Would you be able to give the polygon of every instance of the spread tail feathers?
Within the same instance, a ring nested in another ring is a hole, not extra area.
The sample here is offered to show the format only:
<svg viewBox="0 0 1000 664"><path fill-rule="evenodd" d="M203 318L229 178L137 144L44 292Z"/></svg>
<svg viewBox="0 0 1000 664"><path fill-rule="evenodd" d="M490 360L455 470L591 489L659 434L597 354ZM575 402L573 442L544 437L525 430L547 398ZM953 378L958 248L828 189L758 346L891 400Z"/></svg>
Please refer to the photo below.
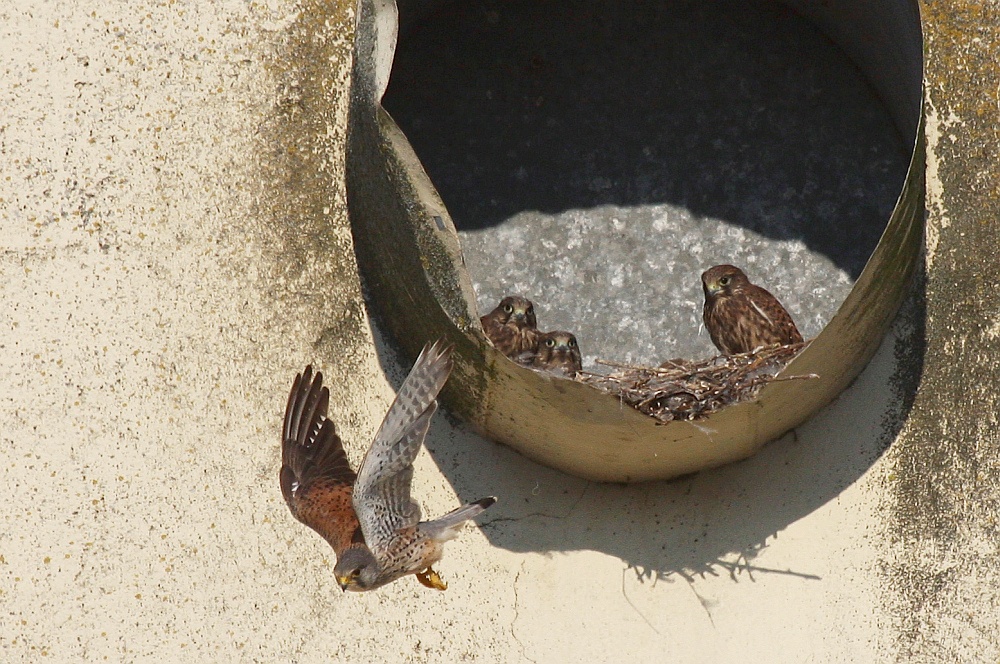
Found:
<svg viewBox="0 0 1000 664"><path fill-rule="evenodd" d="M496 498L491 496L462 506L435 520L420 524L421 529L432 539L440 541L445 541L456 537L462 526L467 521L473 519L496 502Z"/></svg>

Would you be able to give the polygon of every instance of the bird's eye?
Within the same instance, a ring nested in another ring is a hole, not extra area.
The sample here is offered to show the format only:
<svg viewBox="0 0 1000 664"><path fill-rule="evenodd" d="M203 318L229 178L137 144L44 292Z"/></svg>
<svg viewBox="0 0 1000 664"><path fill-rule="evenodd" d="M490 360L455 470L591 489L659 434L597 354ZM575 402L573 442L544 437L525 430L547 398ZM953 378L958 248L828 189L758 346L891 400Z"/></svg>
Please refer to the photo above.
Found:
<svg viewBox="0 0 1000 664"><path fill-rule="evenodd" d="M728 286L731 281L731 277L727 276L723 276L725 277L720 278L719 283L722 286Z"/></svg>
<svg viewBox="0 0 1000 664"><path fill-rule="evenodd" d="M350 573L350 577L351 579L355 579L359 577L360 575L361 570L359 569L355 569Z"/></svg>
<svg viewBox="0 0 1000 664"><path fill-rule="evenodd" d="M503 307L503 311L508 314L513 313L513 306L509 304L505 304Z"/></svg>
<svg viewBox="0 0 1000 664"><path fill-rule="evenodd" d="M576 339L572 336L569 340L568 344L572 349L572 347L576 347L577 343Z"/></svg>
<svg viewBox="0 0 1000 664"><path fill-rule="evenodd" d="M546 340L546 346L550 347L554 347L555 345L555 340L550 338Z"/></svg>
<svg viewBox="0 0 1000 664"><path fill-rule="evenodd" d="M529 306L526 310L526 313L530 315L531 314L533 314L533 306Z"/></svg>

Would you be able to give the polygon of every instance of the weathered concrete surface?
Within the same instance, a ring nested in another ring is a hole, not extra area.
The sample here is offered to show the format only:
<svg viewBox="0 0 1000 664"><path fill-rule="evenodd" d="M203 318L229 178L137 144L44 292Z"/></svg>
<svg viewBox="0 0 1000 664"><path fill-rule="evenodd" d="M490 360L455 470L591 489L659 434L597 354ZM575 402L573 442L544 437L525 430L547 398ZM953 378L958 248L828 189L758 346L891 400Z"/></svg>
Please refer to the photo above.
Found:
<svg viewBox="0 0 1000 664"><path fill-rule="evenodd" d="M921 307L911 300L869 368L843 396L808 424L745 462L676 482L627 487L588 484L539 467L439 416L417 465L414 493L429 514L444 512L461 499L495 492L501 500L483 526L451 543L441 570L452 588L435 594L408 580L364 596L342 595L333 579L330 549L288 515L277 486L279 421L289 380L304 363L314 361L326 372L336 399L331 409L357 461L404 370L384 376L376 352L391 359L365 315L343 204L342 149L352 10L347 5L317 7L278 0L269 3L60 3L0 6L4 117L0 123L0 252L5 316L0 329L0 505L0 661L74 661L485 661L954 661L995 662L1000 655L996 516L998 470L995 410L997 301L989 277L996 272L997 154L996 48L1000 16L995 4L927 3L930 76L927 352L921 388L904 423L921 336Z"/></svg>
<svg viewBox="0 0 1000 664"><path fill-rule="evenodd" d="M997 417L1000 376L1000 295L992 283L1000 268L1000 103L1000 62L1000 3L962 2L921 2L926 44L927 225L926 346L923 375L911 415L885 461L891 470L886 507L892 515L885 523L885 551L880 554L887 582L882 596L892 618L893 648L900 661L997 661L1000 657L1000 579L998 513L1000 506L1000 440Z"/></svg>

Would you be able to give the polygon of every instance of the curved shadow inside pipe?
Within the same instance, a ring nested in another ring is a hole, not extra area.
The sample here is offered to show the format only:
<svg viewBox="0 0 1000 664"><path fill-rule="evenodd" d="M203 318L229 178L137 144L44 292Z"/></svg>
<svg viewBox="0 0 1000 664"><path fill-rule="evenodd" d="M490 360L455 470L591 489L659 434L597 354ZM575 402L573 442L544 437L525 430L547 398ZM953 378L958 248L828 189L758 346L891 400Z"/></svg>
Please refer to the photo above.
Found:
<svg viewBox="0 0 1000 664"><path fill-rule="evenodd" d="M812 24L783 6L771 2L673 3L559 3L522 0L513 2L449 3L402 30L384 105L405 132L464 235L496 226L525 211L553 214L573 209L667 203L689 210L694 216L724 220L773 239L800 239L856 279L877 242L901 188L907 166L909 137L901 139L880 100L848 58Z"/></svg>

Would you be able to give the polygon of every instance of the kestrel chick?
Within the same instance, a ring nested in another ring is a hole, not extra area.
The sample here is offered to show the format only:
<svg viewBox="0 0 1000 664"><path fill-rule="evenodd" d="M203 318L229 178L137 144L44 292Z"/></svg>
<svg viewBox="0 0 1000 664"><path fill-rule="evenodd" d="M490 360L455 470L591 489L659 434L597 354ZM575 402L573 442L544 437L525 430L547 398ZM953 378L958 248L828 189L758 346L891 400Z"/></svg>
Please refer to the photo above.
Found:
<svg viewBox="0 0 1000 664"><path fill-rule="evenodd" d="M703 320L714 344L723 353L727 355L746 353L765 346L801 343L803 339L791 317L777 299L765 289L751 283L743 271L733 265L719 265L706 270L701 276L705 298Z"/></svg>
<svg viewBox="0 0 1000 664"><path fill-rule="evenodd" d="M532 360L531 366L536 369L540 369L572 378L577 372L582 370L582 362L581 355L576 338L573 334L563 331L553 331L539 334L538 349Z"/></svg>
<svg viewBox="0 0 1000 664"><path fill-rule="evenodd" d="M465 523L496 502L492 496L461 507L436 520L420 522L420 508L410 497L414 460L421 447L437 404L435 399L452 369L451 349L438 342L424 348L387 413L357 474L352 470L333 422L326 417L330 391L322 385L322 375L308 367L295 380L288 399L284 421L280 483L283 495L294 517L320 534L336 552L335 575L343 590L364 591L379 587L412 573L424 586L443 590L447 587L431 566L442 558L443 543L455 537Z"/></svg>
<svg viewBox="0 0 1000 664"><path fill-rule="evenodd" d="M537 350L538 336L537 325L533 305L530 300L519 296L506 296L494 310L481 318L481 324L487 337L497 349L509 358L516 359L526 353L533 353Z"/></svg>

